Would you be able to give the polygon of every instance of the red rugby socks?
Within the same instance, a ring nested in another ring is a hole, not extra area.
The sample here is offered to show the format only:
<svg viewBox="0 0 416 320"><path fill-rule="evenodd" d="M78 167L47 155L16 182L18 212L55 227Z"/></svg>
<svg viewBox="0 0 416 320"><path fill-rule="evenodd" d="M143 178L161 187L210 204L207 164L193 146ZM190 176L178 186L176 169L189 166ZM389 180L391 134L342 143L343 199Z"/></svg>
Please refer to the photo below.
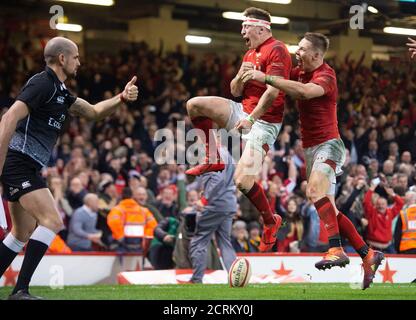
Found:
<svg viewBox="0 0 416 320"><path fill-rule="evenodd" d="M328 233L329 243L329 247L342 247L341 243L338 224L336 210L327 196L319 200L314 203L315 207L318 212L319 216L322 220Z"/></svg>
<svg viewBox="0 0 416 320"><path fill-rule="evenodd" d="M339 212L337 216L338 225L339 227L340 233L343 237L347 238L350 243L360 256L363 258L368 254L369 247L364 241L349 218L340 212Z"/></svg>
<svg viewBox="0 0 416 320"><path fill-rule="evenodd" d="M255 182L249 192L245 193L246 196L257 209L259 211L263 218L264 224L268 225L273 224L274 224L275 221L273 215L274 215L274 211L270 206L269 202L264 191L264 190L261 185L256 182Z"/></svg>

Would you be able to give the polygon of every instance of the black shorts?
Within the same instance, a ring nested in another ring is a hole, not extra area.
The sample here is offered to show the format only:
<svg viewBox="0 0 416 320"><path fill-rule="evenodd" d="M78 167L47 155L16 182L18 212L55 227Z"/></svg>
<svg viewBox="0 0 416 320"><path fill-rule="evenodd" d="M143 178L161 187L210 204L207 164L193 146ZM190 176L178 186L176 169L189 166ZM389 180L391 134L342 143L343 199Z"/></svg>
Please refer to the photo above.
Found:
<svg viewBox="0 0 416 320"><path fill-rule="evenodd" d="M6 158L1 177L1 181L3 186L3 194L6 200L12 202L18 201L22 195L38 189L46 188L47 186L45 179L41 175L42 165L37 162L30 157L22 153L9 149Z"/></svg>

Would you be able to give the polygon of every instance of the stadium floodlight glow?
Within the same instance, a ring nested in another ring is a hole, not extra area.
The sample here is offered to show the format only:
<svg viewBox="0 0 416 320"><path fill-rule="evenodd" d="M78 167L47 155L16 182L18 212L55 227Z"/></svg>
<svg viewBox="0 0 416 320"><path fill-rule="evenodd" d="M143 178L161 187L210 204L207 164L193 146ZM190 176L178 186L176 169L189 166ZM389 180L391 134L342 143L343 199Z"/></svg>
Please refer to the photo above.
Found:
<svg viewBox="0 0 416 320"><path fill-rule="evenodd" d="M368 8L367 8L369 12L374 13L372 14L377 14L379 12L377 8L376 10L376 8L372 6L368 6Z"/></svg>
<svg viewBox="0 0 416 320"><path fill-rule="evenodd" d="M75 24L61 23L57 23L56 26L57 29L63 31L79 32L82 31L83 27L81 25Z"/></svg>
<svg viewBox="0 0 416 320"><path fill-rule="evenodd" d="M293 1L291 0L250 0L252 1L263 2L267 3L282 4L289 4Z"/></svg>
<svg viewBox="0 0 416 320"><path fill-rule="evenodd" d="M237 12L227 11L222 13L223 18L237 20L244 20L245 18L241 12ZM285 17L271 16L271 23L274 24L285 24L289 23L289 19Z"/></svg>
<svg viewBox="0 0 416 320"><path fill-rule="evenodd" d="M185 40L187 43L194 44L207 44L211 43L212 39L209 37L203 36L187 35L185 36Z"/></svg>
<svg viewBox="0 0 416 320"><path fill-rule="evenodd" d="M289 19L285 17L283 17L271 16L271 23L274 24L287 24L289 23Z"/></svg>
<svg viewBox="0 0 416 320"><path fill-rule="evenodd" d="M286 45L286 47L287 47L290 54L295 54L299 47L298 45Z"/></svg>
<svg viewBox="0 0 416 320"><path fill-rule="evenodd" d="M104 6L113 6L114 4L114 0L58 0L62 2L67 2L83 4L95 5Z"/></svg>
<svg viewBox="0 0 416 320"><path fill-rule="evenodd" d="M405 35L416 36L416 29L405 28L395 27L386 27L382 30L386 33L402 35Z"/></svg>

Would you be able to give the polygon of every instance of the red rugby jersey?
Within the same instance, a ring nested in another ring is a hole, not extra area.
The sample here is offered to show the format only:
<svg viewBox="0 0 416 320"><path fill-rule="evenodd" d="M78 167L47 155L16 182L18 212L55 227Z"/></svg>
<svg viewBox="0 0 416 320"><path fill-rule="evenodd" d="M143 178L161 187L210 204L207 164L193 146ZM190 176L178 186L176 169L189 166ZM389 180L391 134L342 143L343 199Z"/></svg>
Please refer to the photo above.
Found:
<svg viewBox="0 0 416 320"><path fill-rule="evenodd" d="M251 49L244 54L243 62L250 62L254 64L256 69L261 71L269 75L280 76L286 79L288 79L290 75L291 65L291 58L286 46L283 42L277 40L271 37L255 49ZM253 111L261 97L266 90L266 85L255 81L249 81L245 86L243 92L243 98L242 102L244 112L249 114ZM272 123L278 123L282 122L284 109L284 103L285 93L281 90L278 96L266 112L260 119Z"/></svg>
<svg viewBox="0 0 416 320"><path fill-rule="evenodd" d="M337 97L338 93L336 76L334 70L328 64L324 63L312 72L306 72L298 67L294 68L291 73L291 79L297 81L304 83L314 83L320 86L324 89L325 94L319 97L307 100L298 100L298 107L300 116L301 134L303 146L305 148L311 147L332 139L340 137L338 129L337 110Z"/></svg>

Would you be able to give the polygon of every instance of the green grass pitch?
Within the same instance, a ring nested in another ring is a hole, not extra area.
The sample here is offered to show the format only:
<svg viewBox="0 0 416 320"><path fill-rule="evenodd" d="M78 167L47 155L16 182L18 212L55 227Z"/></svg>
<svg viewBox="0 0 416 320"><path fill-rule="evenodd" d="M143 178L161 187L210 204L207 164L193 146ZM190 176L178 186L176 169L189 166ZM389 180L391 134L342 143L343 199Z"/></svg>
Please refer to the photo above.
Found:
<svg viewBox="0 0 416 320"><path fill-rule="evenodd" d="M416 284L374 284L370 289L364 290L351 288L349 284L339 284L335 283L325 284L251 284L244 288L231 288L227 285L203 285L199 284L169 285L104 285L82 286L67 286L62 289L52 289L48 287L31 287L31 293L52 300L151 300L253 300L257 299L262 300L416 300ZM11 291L11 287L1 287L0 292L0 299L5 299Z"/></svg>

